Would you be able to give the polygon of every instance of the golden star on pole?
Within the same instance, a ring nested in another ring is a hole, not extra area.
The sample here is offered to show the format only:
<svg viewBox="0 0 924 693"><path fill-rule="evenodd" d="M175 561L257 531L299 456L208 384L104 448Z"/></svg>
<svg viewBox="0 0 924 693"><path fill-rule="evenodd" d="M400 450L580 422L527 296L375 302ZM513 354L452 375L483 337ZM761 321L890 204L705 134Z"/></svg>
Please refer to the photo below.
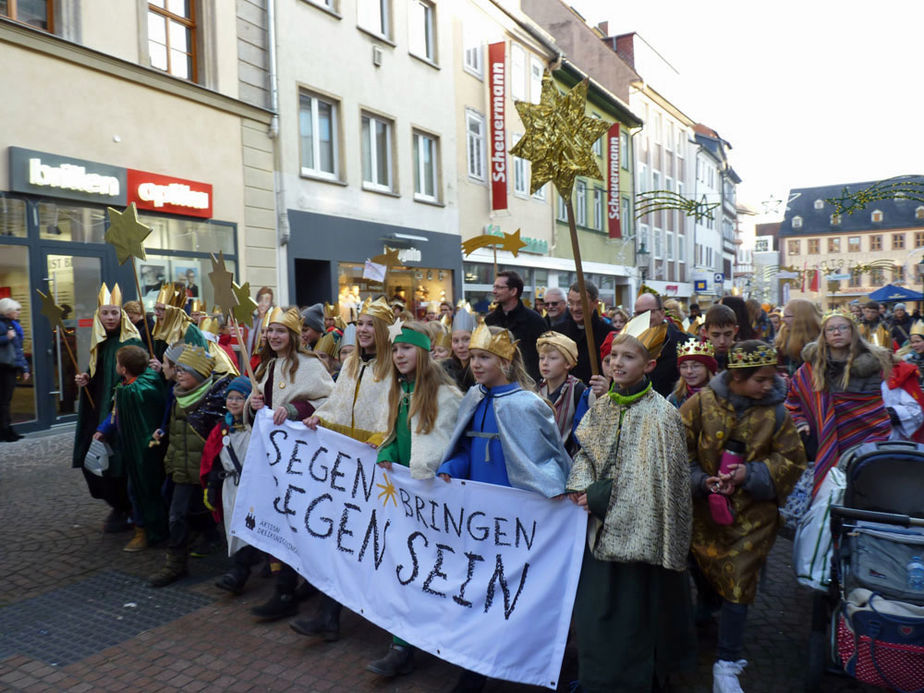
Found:
<svg viewBox="0 0 924 693"><path fill-rule="evenodd" d="M231 312L234 317L238 322L247 324L258 307L256 303L251 297L250 283L246 282L240 286L232 282L232 289L237 299L237 303Z"/></svg>
<svg viewBox="0 0 924 693"><path fill-rule="evenodd" d="M552 80L550 73L546 71L542 80L542 91L539 105L517 100L515 105L525 127L525 134L510 151L511 155L529 160L532 164L530 192L534 193L548 181L552 182L565 202L570 200L575 178L581 175L603 179L591 147L611 125L606 121L588 116L585 112L588 80L583 80L564 96L560 95Z"/></svg>
<svg viewBox="0 0 924 693"><path fill-rule="evenodd" d="M233 273L226 269L222 251L217 259L214 255L211 256L212 270L208 275L212 284L213 292L213 299L215 303L221 306L226 306L230 308L237 306L238 300L233 289Z"/></svg>
<svg viewBox="0 0 924 693"><path fill-rule="evenodd" d="M494 246L512 253L514 257L518 256L519 250L529 245L520 238L521 229L517 229L515 232L511 233L504 232L503 237L495 236L491 234L484 234L480 236L476 236L461 243L462 250L464 255L469 255L477 249L483 247Z"/></svg>
<svg viewBox="0 0 924 693"><path fill-rule="evenodd" d="M54 302L53 298L37 289L35 290L41 298L41 314L47 318L53 329L57 327L63 316L64 310Z"/></svg>
<svg viewBox="0 0 924 693"><path fill-rule="evenodd" d="M382 265L388 268L402 264L398 256L399 250L395 249L387 249L385 253L376 256L371 258L371 262Z"/></svg>
<svg viewBox="0 0 924 693"><path fill-rule="evenodd" d="M107 208L110 224L105 234L105 241L114 247L119 264L123 264L132 256L144 261L146 257L143 242L152 231L152 229L138 220L137 209L133 201L122 213L111 207Z"/></svg>

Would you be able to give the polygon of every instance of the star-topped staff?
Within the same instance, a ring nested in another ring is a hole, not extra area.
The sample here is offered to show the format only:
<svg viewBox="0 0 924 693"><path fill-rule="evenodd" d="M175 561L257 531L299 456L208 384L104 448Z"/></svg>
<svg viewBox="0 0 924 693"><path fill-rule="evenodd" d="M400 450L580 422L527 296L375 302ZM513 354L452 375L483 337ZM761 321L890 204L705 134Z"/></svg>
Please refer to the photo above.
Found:
<svg viewBox="0 0 924 693"><path fill-rule="evenodd" d="M54 302L53 298L36 289L36 293L40 296L41 302L41 314L46 317L53 330L57 329L76 373L80 370L75 356L66 337L66 332L63 322L63 318L64 310ZM93 409L95 409L95 404L88 387L84 386L85 393L88 401Z"/></svg>
<svg viewBox="0 0 924 693"><path fill-rule="evenodd" d="M519 250L527 245L526 241L521 240L520 235L521 229L518 228L514 233L504 233L502 237L495 236L491 234L485 234L468 239L461 244L464 256L468 256L478 248L490 246L493 248L494 260L494 273L497 274L497 255L498 245L503 250L511 252L514 257L518 256Z"/></svg>
<svg viewBox="0 0 924 693"><path fill-rule="evenodd" d="M584 317L584 325L592 374L598 375L597 354L591 324L592 311L586 290L572 199L572 193L576 177L581 175L599 179L603 178L592 150L593 144L611 127L609 122L586 115L587 78L580 82L567 94L561 95L553 84L550 73L546 71L542 80L542 90L539 105L517 100L515 105L525 127L525 134L508 153L531 161L531 178L530 191L532 195L550 180L565 203Z"/></svg>
<svg viewBox="0 0 924 693"><path fill-rule="evenodd" d="M105 241L114 247L119 265L124 264L127 260L132 259L132 268L139 302L143 303L143 299L135 259L146 260L143 242L152 231L151 227L139 222L136 205L133 201L122 213L111 207L107 208L110 223L105 235ZM147 320L143 320L145 334L150 355L155 356Z"/></svg>
<svg viewBox="0 0 924 693"><path fill-rule="evenodd" d="M214 302L222 307L231 322L236 334L244 359L245 368L254 392L260 392L254 373L250 364L250 355L243 337L237 316L243 313L248 320L256 306L249 295L250 288L249 283L245 283L244 287L240 287L234 283L232 272L226 268L222 251L218 257L211 255L212 270L208 275L212 285Z"/></svg>

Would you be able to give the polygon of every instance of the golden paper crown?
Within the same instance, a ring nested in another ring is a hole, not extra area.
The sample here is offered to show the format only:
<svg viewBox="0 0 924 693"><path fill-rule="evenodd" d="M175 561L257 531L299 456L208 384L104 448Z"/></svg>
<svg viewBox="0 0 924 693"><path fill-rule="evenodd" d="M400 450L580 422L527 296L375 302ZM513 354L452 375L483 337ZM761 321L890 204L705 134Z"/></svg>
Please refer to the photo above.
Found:
<svg viewBox="0 0 924 693"><path fill-rule="evenodd" d="M444 327L448 329L451 328L452 322L451 318L448 314L444 314L439 318L439 323Z"/></svg>
<svg viewBox="0 0 924 693"><path fill-rule="evenodd" d="M199 299L193 299L190 306L190 314L195 313L207 313L207 308L205 303Z"/></svg>
<svg viewBox="0 0 924 693"><path fill-rule="evenodd" d="M184 306L186 301L186 296L184 291L178 291L171 282L162 284L155 300L155 305L160 304L167 306L169 305L180 308Z"/></svg>
<svg viewBox="0 0 924 693"><path fill-rule="evenodd" d="M856 323L857 319L851 311L842 306L832 310L828 311L822 315L822 325L828 320L834 317L840 317L846 319L852 323Z"/></svg>
<svg viewBox="0 0 924 693"><path fill-rule="evenodd" d="M384 298L381 297L373 301L370 296L363 303L359 315L367 314L384 321L389 325L393 324L395 317L394 311Z"/></svg>
<svg viewBox="0 0 924 693"><path fill-rule="evenodd" d="M122 293L118 283L114 283L111 293L105 282L101 286L98 296L98 307L109 305L118 307L122 307Z"/></svg>
<svg viewBox="0 0 924 693"><path fill-rule="evenodd" d="M678 358L685 356L705 356L715 358L715 351L713 345L709 341L704 342L694 339L690 339L677 345L677 354Z"/></svg>
<svg viewBox="0 0 924 693"><path fill-rule="evenodd" d="M432 347L440 346L450 351L452 348L452 343L451 334L445 329L441 329L432 342Z"/></svg>
<svg viewBox="0 0 924 693"><path fill-rule="evenodd" d="M914 322L910 331L909 335L918 335L924 338L924 321L918 321Z"/></svg>
<svg viewBox="0 0 924 693"><path fill-rule="evenodd" d="M191 368L201 375L206 376L210 375L214 367L214 359L210 356L206 350L199 346L186 345L177 360L177 364L187 366Z"/></svg>
<svg viewBox="0 0 924 693"><path fill-rule="evenodd" d="M330 304L325 302L323 305L323 314L325 319L330 319L335 318L340 314L335 304Z"/></svg>
<svg viewBox="0 0 924 693"><path fill-rule="evenodd" d="M731 369L748 368L757 368L767 366L777 366L778 362L777 352L773 346L768 344L764 344L754 351L749 353L745 352L740 346L733 346L729 354L727 368Z"/></svg>
<svg viewBox="0 0 924 693"><path fill-rule="evenodd" d="M210 316L202 319L199 324L199 329L204 332L207 332L214 335L218 335L220 331L220 324L218 318Z"/></svg>
<svg viewBox="0 0 924 693"><path fill-rule="evenodd" d="M512 360L516 351L516 345L518 340L514 340L511 332L505 329L501 329L497 334L492 334L489 327L485 324L481 324L473 331L469 347L471 349L480 349L496 355L503 359L510 361Z"/></svg>
<svg viewBox="0 0 924 693"><path fill-rule="evenodd" d="M650 326L650 311L646 311L630 320L619 333L636 338L642 344L652 359L658 358L667 336L667 326L664 322L654 327Z"/></svg>
<svg viewBox="0 0 924 693"><path fill-rule="evenodd" d="M303 321L297 309L293 308L284 311L279 307L275 307L269 314L269 318L267 322L267 326L272 323L276 323L281 324L296 334L300 334Z"/></svg>
<svg viewBox="0 0 924 693"><path fill-rule="evenodd" d="M313 349L317 353L324 353L334 358L336 358L338 350L338 341L334 332L327 332L318 340Z"/></svg>

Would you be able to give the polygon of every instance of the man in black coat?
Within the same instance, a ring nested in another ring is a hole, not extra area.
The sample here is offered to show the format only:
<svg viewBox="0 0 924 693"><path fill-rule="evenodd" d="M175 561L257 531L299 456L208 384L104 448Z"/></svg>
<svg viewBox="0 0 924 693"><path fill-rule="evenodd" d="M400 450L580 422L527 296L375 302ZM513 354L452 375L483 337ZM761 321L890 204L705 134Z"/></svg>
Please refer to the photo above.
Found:
<svg viewBox="0 0 924 693"><path fill-rule="evenodd" d="M554 330L567 336L577 343L578 357L576 365L570 373L587 385L590 381L591 373L589 352L584 325L583 310L579 285L575 282L569 289L567 298L568 310L561 321L553 325ZM608 334L613 328L600 318L597 311L593 308L591 318L591 327L595 343L594 347L597 354L598 372L600 363L599 349ZM592 282L586 281L585 286L589 302L592 307L596 305L599 293L597 288Z"/></svg>
<svg viewBox="0 0 924 693"><path fill-rule="evenodd" d="M673 389L679 377L679 372L677 364L677 345L689 339L690 335L685 334L666 319L661 297L657 294L643 293L636 300L634 308L635 315L639 315L647 311L651 311L649 324L653 327L664 322L667 326L667 335L655 368L649 375L653 389L666 398Z"/></svg>
<svg viewBox="0 0 924 693"><path fill-rule="evenodd" d="M526 371L535 380L539 381L538 358L536 342L540 335L548 329L544 319L536 312L526 307L521 300L524 284L519 274L512 270L506 270L498 273L493 286L493 294L497 307L485 317L485 323L490 326L498 326L510 330L519 342L518 346L522 355Z"/></svg>

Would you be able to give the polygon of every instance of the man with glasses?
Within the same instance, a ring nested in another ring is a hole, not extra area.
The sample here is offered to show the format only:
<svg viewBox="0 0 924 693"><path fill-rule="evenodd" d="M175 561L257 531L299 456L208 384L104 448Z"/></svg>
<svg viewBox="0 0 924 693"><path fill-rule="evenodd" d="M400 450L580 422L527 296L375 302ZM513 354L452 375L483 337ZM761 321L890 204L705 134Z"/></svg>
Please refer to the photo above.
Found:
<svg viewBox="0 0 924 693"><path fill-rule="evenodd" d="M524 284L519 274L512 270L506 270L498 273L493 286L493 295L497 307L485 317L485 323L490 326L497 326L510 330L519 342L518 346L522 355L527 373L538 382L540 378L536 342L540 335L548 329L545 320L536 312L526 307L521 300Z"/></svg>
<svg viewBox="0 0 924 693"><path fill-rule="evenodd" d="M654 327L662 323L666 323L667 335L655 368L649 375L653 389L663 396L667 397L673 389L679 377L679 370L677 364L677 344L684 341L689 337L674 326L672 322L667 320L661 298L657 293L642 293L637 297L634 308L634 315L638 315L650 311L650 326Z"/></svg>
<svg viewBox="0 0 924 693"><path fill-rule="evenodd" d="M553 326L554 330L567 336L577 344L578 357L576 366L572 369L571 374L584 383L589 385L591 374L589 352L584 325L583 307L578 283L574 282L569 288L567 301L568 311L563 319ZM598 312L594 308L590 318L590 323L595 343L595 348L597 352L612 328L599 317ZM592 306L596 305L599 294L597 287L591 281L585 281L588 303Z"/></svg>
<svg viewBox="0 0 924 693"><path fill-rule="evenodd" d="M547 316L546 321L548 326L554 328L555 324L564 319L566 312L566 299L564 291L561 288L553 287L546 290L544 297L544 302Z"/></svg>

